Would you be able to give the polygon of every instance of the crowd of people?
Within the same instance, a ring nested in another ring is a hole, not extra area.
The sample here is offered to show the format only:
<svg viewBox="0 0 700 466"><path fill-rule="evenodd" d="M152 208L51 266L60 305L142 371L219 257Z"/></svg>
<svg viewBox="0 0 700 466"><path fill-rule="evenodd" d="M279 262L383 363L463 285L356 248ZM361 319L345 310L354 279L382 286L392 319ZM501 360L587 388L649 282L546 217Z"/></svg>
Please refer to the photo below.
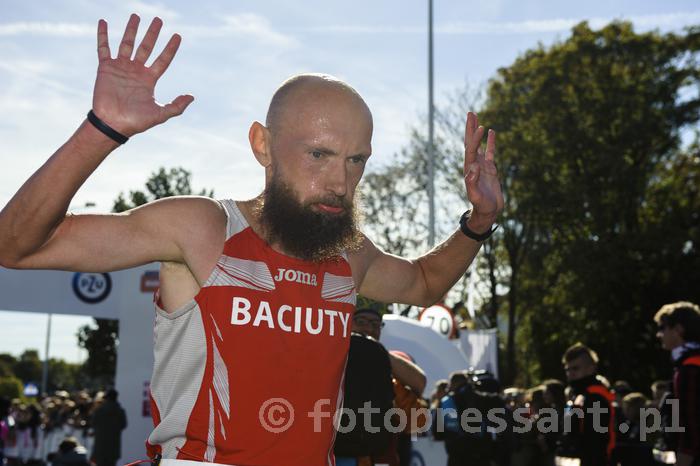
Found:
<svg viewBox="0 0 700 466"><path fill-rule="evenodd" d="M463 370L452 373L448 379L438 381L428 399L422 400L426 379L420 366L408 355L384 348L379 341L383 324L381 314L371 309L359 309L354 316L348 366L345 379L346 407L358 413L366 402L376 409L364 425L360 419L352 430L339 433L335 448L338 466L378 465L405 466L412 464L410 435L431 435L434 440L443 442L448 456L448 466L473 465L498 466L553 466L563 464L586 466L653 466L662 464L697 465L700 457L700 308L692 303L680 302L662 307L656 315L657 335L664 349L670 351L675 369L673 380L658 380L649 387L633 387L626 381L609 382L600 372L597 352L582 343L576 343L567 349L561 360L566 381L550 379L528 389L516 387L503 388L493 374L482 370ZM428 405L431 415L421 415L421 409ZM393 406L394 415L387 414Z"/></svg>
<svg viewBox="0 0 700 466"><path fill-rule="evenodd" d="M118 394L114 389L93 393L83 390L71 393L62 390L48 396L32 401L0 398L0 464L8 466L39 466L50 463L54 466L86 466L91 463L101 466L114 466L120 456L120 433L126 426L126 416L118 401Z"/></svg>
<svg viewBox="0 0 700 466"><path fill-rule="evenodd" d="M700 461L700 317L700 308L692 303L679 302L663 306L654 317L658 327L657 335L664 349L670 351L675 370L673 380L658 380L648 387L652 398L643 395L641 386L635 389L626 381L609 382L598 370L598 356L594 350L581 343L570 346L561 358L567 382L551 379L529 389L511 387L501 391L497 380L489 373L482 371L453 372L449 380L438 381L431 396L431 407L434 413L433 434L436 439L444 441L449 458L448 465L554 466L564 458L575 458L581 466L653 466L658 464L695 465ZM465 421L464 413L478 417L476 424Z"/></svg>

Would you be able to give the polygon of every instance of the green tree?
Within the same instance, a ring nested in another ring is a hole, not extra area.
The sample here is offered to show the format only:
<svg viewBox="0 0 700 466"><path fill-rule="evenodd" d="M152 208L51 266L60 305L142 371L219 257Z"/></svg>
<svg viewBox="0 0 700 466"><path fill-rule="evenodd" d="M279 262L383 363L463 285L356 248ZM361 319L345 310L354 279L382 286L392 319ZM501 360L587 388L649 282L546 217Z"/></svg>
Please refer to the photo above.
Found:
<svg viewBox="0 0 700 466"><path fill-rule="evenodd" d="M495 326L498 316L506 317L507 329L503 376L506 381L529 385L547 377L563 377L559 355L574 341L584 340L601 354L603 372L612 378L625 378L641 389L654 378L669 376L665 354L657 349L651 317L661 304L680 299L698 300L700 275L698 248L700 213L699 175L700 141L684 148L680 142L700 117L698 53L700 46L700 28L690 28L682 34L635 33L630 23L614 22L595 32L585 22L574 27L570 37L556 44L527 51L510 66L500 70L489 84L483 101L467 88L457 92L437 114L438 207L448 207L437 216L441 235L454 228L455 205L463 199L461 176L462 142L465 110L478 110L482 124L498 130L498 164L506 201L499 228L478 257L483 321ZM363 191L368 213L367 227L375 241L391 252L412 253L425 247L427 209L425 205L425 136L415 131L410 143L390 164L367 175Z"/></svg>
<svg viewBox="0 0 700 466"><path fill-rule="evenodd" d="M90 381L96 388L113 385L116 368L116 355L118 344L118 336L119 326L117 320L103 319L94 319L94 324L81 327L78 332L78 345L88 351L88 357L84 366L85 373L90 377ZM136 190L130 191L128 197L121 192L114 202L112 211L116 213L128 210L158 199L179 195L197 195L213 197L213 191L204 189L198 192L194 192L191 185L191 172L179 167L168 170L162 167L156 172L152 173L145 183L146 191Z"/></svg>
<svg viewBox="0 0 700 466"><path fill-rule="evenodd" d="M19 357L14 364L13 371L16 377L20 379L23 383L32 382L37 383L41 382L43 366L37 350L33 349L26 349Z"/></svg>
<svg viewBox="0 0 700 466"><path fill-rule="evenodd" d="M84 364L82 370L94 381L94 385L89 388L99 388L112 385L114 384L114 375L116 371L116 357L118 342L118 320L104 319L94 318L94 326L86 325L81 327L78 331L78 345L88 351L88 357Z"/></svg>
<svg viewBox="0 0 700 466"><path fill-rule="evenodd" d="M157 199L180 195L197 195L209 197L213 197L214 191L203 189L198 192L193 191L191 184L191 172L188 171L181 167L172 168L167 171L163 166L156 172L152 173L146 182L146 191L136 190L130 191L127 200L124 193L120 193L114 202L112 212L122 212L147 203Z"/></svg>
<svg viewBox="0 0 700 466"><path fill-rule="evenodd" d="M23 386L22 382L19 378L12 376L0 376L0 397L4 397L8 399L21 398L23 395Z"/></svg>
<svg viewBox="0 0 700 466"><path fill-rule="evenodd" d="M661 372L634 371L664 357L655 348L651 317L661 303L682 298L697 300L698 264L698 191L690 185L697 177L697 145L683 151L680 134L700 118L698 51L700 47L700 28L691 28L683 34L635 33L630 23L615 22L595 32L585 22L574 27L571 37L548 48L541 47L527 52L489 82L483 122L499 131L499 161L507 202L503 217L502 248L509 269L507 306L510 325L507 359L514 377L518 355L528 379L562 375L559 356L569 344L582 339L601 353L604 372L613 378L627 378L641 386ZM515 326L519 321L521 331L516 339Z"/></svg>
<svg viewBox="0 0 700 466"><path fill-rule="evenodd" d="M0 377L7 377L14 376L14 367L17 361L16 357L6 353L2 353L4 354L0 354Z"/></svg>

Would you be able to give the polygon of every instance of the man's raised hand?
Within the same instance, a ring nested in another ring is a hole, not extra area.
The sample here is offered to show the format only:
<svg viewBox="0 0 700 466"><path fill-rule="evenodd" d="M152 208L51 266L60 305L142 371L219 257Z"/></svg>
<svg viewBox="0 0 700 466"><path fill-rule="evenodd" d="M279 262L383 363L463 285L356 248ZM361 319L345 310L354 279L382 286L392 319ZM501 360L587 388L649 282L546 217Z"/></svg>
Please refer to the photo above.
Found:
<svg viewBox="0 0 700 466"><path fill-rule="evenodd" d="M485 129L478 125L478 119L476 114L468 111L465 133L465 140L464 179L468 197L474 208L472 220L485 230L490 227L504 206L504 200L496 167L494 160L496 148L496 133L492 130L488 131L486 150L482 149L481 144Z"/></svg>
<svg viewBox="0 0 700 466"><path fill-rule="evenodd" d="M112 58L109 45L107 23L103 19L98 22L97 45L99 63L93 97L93 110L97 116L110 126L122 134L128 136L142 132L171 118L181 114L194 99L192 95L181 95L166 105L159 104L154 97L154 89L157 82L167 69L176 54L182 38L177 33L172 36L160 54L149 67L145 65L153 50L163 22L157 17L153 19L142 41L134 54L135 39L140 19L137 15L132 14L127 24L116 58Z"/></svg>

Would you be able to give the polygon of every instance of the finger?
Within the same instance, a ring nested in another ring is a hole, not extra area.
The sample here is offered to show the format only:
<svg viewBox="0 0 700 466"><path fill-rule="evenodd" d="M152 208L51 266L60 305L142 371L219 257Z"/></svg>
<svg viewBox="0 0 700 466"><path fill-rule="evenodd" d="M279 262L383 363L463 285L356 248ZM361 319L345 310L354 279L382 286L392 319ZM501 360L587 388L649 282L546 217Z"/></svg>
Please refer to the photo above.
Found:
<svg viewBox="0 0 700 466"><path fill-rule="evenodd" d="M473 133L466 151L467 153L467 157L472 162L476 161L479 150L481 146L481 143L485 129L483 126L479 126Z"/></svg>
<svg viewBox="0 0 700 466"><path fill-rule="evenodd" d="M474 132L478 125L478 119L475 113L471 112L468 112L467 115L465 130L464 144L465 148L469 147Z"/></svg>
<svg viewBox="0 0 700 466"><path fill-rule="evenodd" d="M485 156L486 160L490 161L494 161L495 154L496 150L496 132L490 129L488 132L486 147L486 152Z"/></svg>
<svg viewBox="0 0 700 466"><path fill-rule="evenodd" d="M132 14L129 19L119 48L118 57L130 59L133 51L135 39L140 19L138 15Z"/></svg>
<svg viewBox="0 0 700 466"><path fill-rule="evenodd" d="M160 18L156 17L152 21L142 41L137 50L134 60L139 63L143 64L147 61L151 54L156 42L163 23Z"/></svg>
<svg viewBox="0 0 700 466"><path fill-rule="evenodd" d="M161 53L153 63L150 68L155 73L158 78L166 71L177 51L181 42L181 36L178 34L174 34L168 42Z"/></svg>
<svg viewBox="0 0 700 466"><path fill-rule="evenodd" d="M102 19L98 20L97 41L97 46L98 60L103 61L111 58L111 54L109 46L108 35L108 26L106 21Z"/></svg>
<svg viewBox="0 0 700 466"><path fill-rule="evenodd" d="M475 154L470 149L473 143L474 133L478 125L478 119L476 114L472 112L467 112L467 119L465 129L464 148L465 146L464 173L466 174L469 165L475 161Z"/></svg>
<svg viewBox="0 0 700 466"><path fill-rule="evenodd" d="M167 120L168 119L182 114L189 105L194 101L194 97L191 95L180 95L170 103L164 106L163 110Z"/></svg>
<svg viewBox="0 0 700 466"><path fill-rule="evenodd" d="M472 163L468 168L466 175L466 184L467 194L469 201L473 204L479 201L480 196L480 192L478 188L478 184L480 173L480 166L476 163Z"/></svg>

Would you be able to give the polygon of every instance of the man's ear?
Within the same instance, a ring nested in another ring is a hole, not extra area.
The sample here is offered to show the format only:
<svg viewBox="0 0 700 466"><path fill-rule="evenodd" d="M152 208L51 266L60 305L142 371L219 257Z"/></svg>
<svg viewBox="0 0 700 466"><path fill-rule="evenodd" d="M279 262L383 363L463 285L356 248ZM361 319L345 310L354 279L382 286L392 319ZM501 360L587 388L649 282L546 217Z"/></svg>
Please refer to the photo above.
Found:
<svg viewBox="0 0 700 466"><path fill-rule="evenodd" d="M259 122L255 121L251 126L249 132L249 141L253 152L257 160L265 169L271 165L272 161L270 150L270 142L271 140L269 130Z"/></svg>

